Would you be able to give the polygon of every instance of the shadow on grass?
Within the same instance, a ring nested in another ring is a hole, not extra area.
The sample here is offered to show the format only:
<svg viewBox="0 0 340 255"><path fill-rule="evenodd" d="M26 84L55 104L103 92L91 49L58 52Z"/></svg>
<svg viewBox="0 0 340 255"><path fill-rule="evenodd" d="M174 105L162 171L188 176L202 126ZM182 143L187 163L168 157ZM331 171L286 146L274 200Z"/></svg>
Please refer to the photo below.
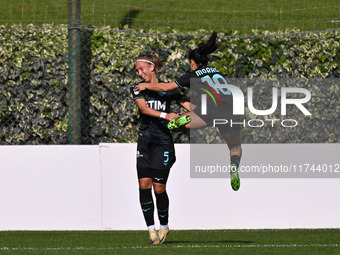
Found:
<svg viewBox="0 0 340 255"><path fill-rule="evenodd" d="M136 9L128 11L128 13L124 16L120 22L120 27L125 27L123 26L128 25L130 28L133 23L135 19L140 12L140 10Z"/></svg>

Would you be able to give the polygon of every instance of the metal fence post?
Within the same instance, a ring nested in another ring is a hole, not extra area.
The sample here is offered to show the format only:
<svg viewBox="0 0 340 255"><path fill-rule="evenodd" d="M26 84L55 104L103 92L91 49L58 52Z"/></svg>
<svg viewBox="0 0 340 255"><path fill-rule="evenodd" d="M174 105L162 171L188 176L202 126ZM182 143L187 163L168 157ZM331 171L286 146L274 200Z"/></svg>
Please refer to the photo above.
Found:
<svg viewBox="0 0 340 255"><path fill-rule="evenodd" d="M68 3L68 71L68 144L80 144L81 142L81 76L80 72L81 68L81 5L80 0L69 0Z"/></svg>

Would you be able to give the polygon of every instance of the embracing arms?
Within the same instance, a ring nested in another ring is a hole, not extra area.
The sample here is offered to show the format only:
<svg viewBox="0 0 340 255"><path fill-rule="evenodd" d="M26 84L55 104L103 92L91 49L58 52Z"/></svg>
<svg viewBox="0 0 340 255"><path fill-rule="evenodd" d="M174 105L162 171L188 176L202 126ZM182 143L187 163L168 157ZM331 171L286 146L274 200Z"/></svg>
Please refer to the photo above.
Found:
<svg viewBox="0 0 340 255"><path fill-rule="evenodd" d="M147 89L150 90L161 92L165 92L173 90L178 88L179 86L173 81L174 82L164 83L139 83L134 89L137 91L142 91Z"/></svg>

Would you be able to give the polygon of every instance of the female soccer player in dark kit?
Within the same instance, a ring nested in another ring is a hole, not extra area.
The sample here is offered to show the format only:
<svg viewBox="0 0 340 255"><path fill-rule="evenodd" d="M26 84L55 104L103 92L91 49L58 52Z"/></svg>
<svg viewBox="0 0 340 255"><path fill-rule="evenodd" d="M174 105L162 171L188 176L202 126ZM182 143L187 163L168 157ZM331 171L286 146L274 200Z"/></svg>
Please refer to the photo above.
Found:
<svg viewBox="0 0 340 255"><path fill-rule="evenodd" d="M175 101L189 112L190 108L190 103L188 99L181 94L180 90L174 90L167 92L158 92L149 90L139 91L135 89L136 85L131 86L131 92L135 103L139 109L140 117L140 121L139 136L137 146L137 172L139 184L139 194L141 207L152 244L159 244L163 243L169 231L168 223L169 209L169 199L166 190L166 185L170 170L176 159L174 145L171 132L167 127L169 121L181 115L174 113L170 113L170 105L172 101ZM152 52L148 52L138 56L135 66L139 76L142 78L144 83L156 83L161 82L158 77L157 72L162 66L162 61L157 55ZM154 190L156 201L156 206L160 223L160 229L156 232L154 218L154 203L152 193L152 187Z"/></svg>
<svg viewBox="0 0 340 255"><path fill-rule="evenodd" d="M216 89L215 84L226 84L227 88L227 82L218 69L207 66L208 62L208 55L217 50L220 45L217 42L217 33L214 32L206 43L202 43L196 48L189 51L189 56L190 67L192 71L180 77L174 81L169 83L156 82L144 83L138 84L135 88L136 91L141 92L147 89L160 92L171 91L179 88L190 87L191 92L194 90L199 91L198 87L202 86L204 89L212 91L216 95L220 94L221 104L217 108L210 102L207 103L207 107L210 112L206 115L202 109L202 105L198 105L198 101L191 97L191 103L198 106L190 111L190 119L185 116L172 120L170 124L170 128L177 129L184 125L186 129L193 128L200 128L212 125L215 119L229 119L237 123L240 117L233 115L233 99L230 90ZM238 170L242 153L240 127L239 125L217 125L219 131L226 142L230 151L230 163L231 185L236 192L240 187L240 180Z"/></svg>

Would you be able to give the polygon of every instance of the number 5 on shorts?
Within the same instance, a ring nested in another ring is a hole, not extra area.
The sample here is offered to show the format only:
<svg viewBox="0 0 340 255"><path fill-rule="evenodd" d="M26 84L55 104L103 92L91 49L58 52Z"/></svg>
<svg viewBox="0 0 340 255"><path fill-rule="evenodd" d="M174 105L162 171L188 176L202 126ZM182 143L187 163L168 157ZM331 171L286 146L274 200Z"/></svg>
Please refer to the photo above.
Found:
<svg viewBox="0 0 340 255"><path fill-rule="evenodd" d="M165 151L164 154L165 159L164 160L163 164L166 165L168 164L169 160L169 151Z"/></svg>

